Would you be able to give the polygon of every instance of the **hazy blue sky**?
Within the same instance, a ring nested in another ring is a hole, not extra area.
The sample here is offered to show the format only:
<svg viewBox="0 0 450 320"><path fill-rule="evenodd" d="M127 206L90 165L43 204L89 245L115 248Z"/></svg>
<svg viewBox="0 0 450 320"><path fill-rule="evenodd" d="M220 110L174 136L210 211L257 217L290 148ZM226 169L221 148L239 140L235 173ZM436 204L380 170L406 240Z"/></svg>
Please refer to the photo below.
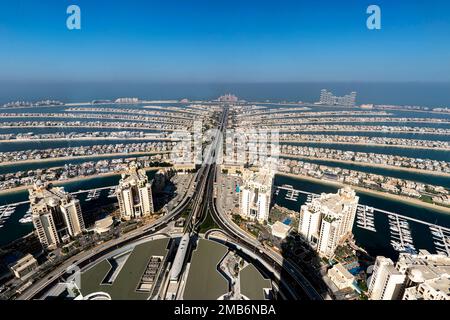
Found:
<svg viewBox="0 0 450 320"><path fill-rule="evenodd" d="M147 1L139 0L116 1L70 0L39 1L1 0L0 5L0 80L57 81L101 81L122 80L166 82L194 81L203 82L329 81L450 81L450 1L378 0L316 1L208 0L204 1L174 0ZM366 9L369 4L379 4L382 10L382 30L372 32L366 28ZM69 31L66 27L66 9L72 3L81 7L82 30Z"/></svg>

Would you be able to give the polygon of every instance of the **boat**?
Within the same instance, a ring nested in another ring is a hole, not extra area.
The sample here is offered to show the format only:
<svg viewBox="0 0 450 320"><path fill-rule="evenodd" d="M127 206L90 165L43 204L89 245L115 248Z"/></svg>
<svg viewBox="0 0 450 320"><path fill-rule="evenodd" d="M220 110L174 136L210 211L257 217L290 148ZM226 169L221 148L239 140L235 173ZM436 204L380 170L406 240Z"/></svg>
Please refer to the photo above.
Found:
<svg viewBox="0 0 450 320"><path fill-rule="evenodd" d="M395 241L391 241L391 245L393 246L394 250L398 251L402 251L406 248L400 244L402 243L400 243Z"/></svg>
<svg viewBox="0 0 450 320"><path fill-rule="evenodd" d="M431 234L437 237L442 237L442 236L439 232L435 231L431 231Z"/></svg>
<svg viewBox="0 0 450 320"><path fill-rule="evenodd" d="M32 215L30 214L25 214L20 220L19 218L19 223L25 224L27 223L31 223L32 221Z"/></svg>
<svg viewBox="0 0 450 320"><path fill-rule="evenodd" d="M4 214L8 214L10 215L15 212L15 207L8 207L4 212Z"/></svg>
<svg viewBox="0 0 450 320"><path fill-rule="evenodd" d="M417 253L416 249L413 245L409 244L406 244L404 247L403 251L404 251L411 254L415 254Z"/></svg>

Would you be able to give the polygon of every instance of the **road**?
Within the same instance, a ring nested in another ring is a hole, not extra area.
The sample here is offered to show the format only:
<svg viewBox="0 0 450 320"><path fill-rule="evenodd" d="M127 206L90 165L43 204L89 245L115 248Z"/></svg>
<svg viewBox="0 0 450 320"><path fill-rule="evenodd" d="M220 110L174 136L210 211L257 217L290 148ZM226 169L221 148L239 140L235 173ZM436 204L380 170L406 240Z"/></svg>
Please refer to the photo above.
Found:
<svg viewBox="0 0 450 320"><path fill-rule="evenodd" d="M125 245L138 240L143 237L153 234L164 227L170 222L176 219L186 208L190 203L191 198L188 196L191 186L188 186L185 196L179 205L166 215L151 224L140 227L123 235L119 238L108 241L99 245L94 248L84 251L68 259L61 265L31 286L18 297L18 300L26 300L39 298L40 296L59 281L61 277L70 275L65 271L70 267L76 265L77 267L82 268L86 265L104 255Z"/></svg>
<svg viewBox="0 0 450 320"><path fill-rule="evenodd" d="M259 257L270 265L279 265L278 272L284 276L280 281L284 281L283 285L287 285L293 281L299 285L310 300L322 300L322 297L315 289L302 273L297 266L277 253L270 249L265 247L258 241L247 234L231 221L229 220L217 210L214 194L214 183L216 180L217 171L216 156L222 149L222 140L218 137L221 137L226 126L228 111L226 107L223 112L218 131L211 145L213 149L208 152L208 155L211 155L211 162L206 161L207 175L204 180L208 182L202 185L199 195L199 201L201 201L201 205L196 213L206 215L209 211L215 222L226 234L248 250L255 252L259 252ZM206 185L206 193L203 187Z"/></svg>
<svg viewBox="0 0 450 320"><path fill-rule="evenodd" d="M277 271L282 274L281 285L288 287L293 283L297 283L304 293L300 295L313 300L322 300L321 296L304 276L297 266L270 249L265 247L247 234L236 225L218 212L214 196L214 183L216 179L217 169L216 160L222 149L222 135L227 123L228 108L224 107L218 128L205 150L205 158L194 179L196 190L192 197L188 196L190 187L187 191L185 197L177 207L168 214L148 226L141 227L118 238L81 253L67 260L44 278L33 284L18 299L33 299L38 298L56 284L62 278L66 278L70 275L66 271L68 267L75 265L82 268L108 253L154 233L163 228L171 221L177 218L190 206L191 211L186 222L185 231L192 234L196 233L209 212L215 222L223 231L229 237L242 247L250 251L258 253L258 257L271 266L277 266Z"/></svg>

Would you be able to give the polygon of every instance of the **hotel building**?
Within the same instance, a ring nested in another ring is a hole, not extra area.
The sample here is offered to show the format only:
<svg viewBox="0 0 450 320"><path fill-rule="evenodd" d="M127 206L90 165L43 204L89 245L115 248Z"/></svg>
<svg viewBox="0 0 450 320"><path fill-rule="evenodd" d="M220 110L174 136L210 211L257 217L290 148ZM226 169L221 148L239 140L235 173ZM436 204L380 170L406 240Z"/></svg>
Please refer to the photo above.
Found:
<svg viewBox="0 0 450 320"><path fill-rule="evenodd" d="M152 194L151 185L148 180L145 170L136 168L138 167L133 163L126 174L122 174L122 177L116 190L116 194L118 200L121 218L124 220L129 220L143 217L151 215L154 212Z"/></svg>
<svg viewBox="0 0 450 320"><path fill-rule="evenodd" d="M311 245L322 256L330 258L334 255L334 252L338 245L351 235L359 198L352 189L347 187L339 190L337 194L322 194L318 197L313 199L311 202L301 206L299 221L299 232Z"/></svg>
<svg viewBox="0 0 450 320"><path fill-rule="evenodd" d="M392 260L391 259L379 256L376 259L371 280L369 284L368 291L370 299L375 300L392 300L399 299L402 293L403 287L405 280L405 275L400 272L396 269Z"/></svg>
<svg viewBox="0 0 450 320"><path fill-rule="evenodd" d="M397 299L412 300L450 300L450 257L438 254L431 254L425 250L419 250L419 254L401 253L394 269L394 264L391 260L384 257L377 257L369 288L369 294L371 299L376 299L393 300Z"/></svg>
<svg viewBox="0 0 450 320"><path fill-rule="evenodd" d="M37 182L29 192L30 205L32 213L32 221L40 241L45 248L50 250L54 249L62 242L71 237L75 237L82 233L85 227L79 200L74 198L61 187L54 187L50 184L46 183Z"/></svg>
<svg viewBox="0 0 450 320"><path fill-rule="evenodd" d="M243 218L252 220L256 220L261 223L262 223L268 220L273 186L274 175L272 170L265 168L261 168L258 173L250 170L244 169L243 174L243 185L240 189L240 213Z"/></svg>
<svg viewBox="0 0 450 320"><path fill-rule="evenodd" d="M38 267L38 263L36 259L30 254L27 254L22 258L18 260L15 264L11 266L11 270L16 278L23 280L27 279Z"/></svg>
<svg viewBox="0 0 450 320"><path fill-rule="evenodd" d="M320 100L320 104L327 105L337 105L350 107L354 107L356 103L356 92L351 92L350 94L342 96L334 96L332 92L327 91L326 89L322 89L321 91Z"/></svg>

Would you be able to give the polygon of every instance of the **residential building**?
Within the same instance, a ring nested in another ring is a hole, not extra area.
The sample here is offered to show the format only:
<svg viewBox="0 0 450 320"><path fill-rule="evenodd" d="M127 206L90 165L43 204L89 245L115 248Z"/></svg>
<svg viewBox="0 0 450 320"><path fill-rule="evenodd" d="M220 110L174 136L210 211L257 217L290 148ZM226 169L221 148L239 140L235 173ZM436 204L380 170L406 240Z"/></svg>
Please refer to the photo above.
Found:
<svg viewBox="0 0 450 320"><path fill-rule="evenodd" d="M396 267L400 272L406 275L405 285L406 289L403 298L410 300L414 298L420 300L441 300L445 298L447 301L450 297L450 286L445 287L445 284L449 282L450 268L450 257L442 254L432 254L425 250L419 250L418 254L402 253L400 255Z"/></svg>
<svg viewBox="0 0 450 320"><path fill-rule="evenodd" d="M38 181L34 184L33 188L29 190L30 205L32 213L32 221L41 243L46 249L55 249L65 239L69 237L75 237L82 233L85 228L84 221L79 200L68 193L64 191L64 187L55 187L50 184Z"/></svg>
<svg viewBox="0 0 450 320"><path fill-rule="evenodd" d="M405 253L401 253L395 267L392 260L381 256L377 257L373 273L369 287L369 292L371 299L379 299L390 300L403 298L405 300L450 300L450 257L442 254L432 254L425 250L419 250L418 254Z"/></svg>
<svg viewBox="0 0 450 320"><path fill-rule="evenodd" d="M376 258L376 259L373 271L369 285L368 290L369 298L373 300L394 300L400 298L403 290L406 276L400 272L396 269L392 260L381 256Z"/></svg>
<svg viewBox="0 0 450 320"><path fill-rule="evenodd" d="M351 287L355 281L355 277L340 263L338 263L328 270L327 275L336 286L336 287L340 290Z"/></svg>
<svg viewBox="0 0 450 320"><path fill-rule="evenodd" d="M269 216L270 206L272 194L274 174L270 168L260 168L259 172L255 172L250 170L244 169L243 174L243 186L240 187L240 213L242 217L252 220L256 220L261 223L267 221Z"/></svg>
<svg viewBox="0 0 450 320"><path fill-rule="evenodd" d="M151 185L148 181L146 171L142 169L138 169L135 163L132 163L129 167L128 172L123 174L116 191L121 218L124 220L129 220L143 217L151 215L154 212L152 194Z"/></svg>
<svg viewBox="0 0 450 320"><path fill-rule="evenodd" d="M328 258L332 257L337 246L350 236L352 235L352 229L354 222L359 198L352 189L347 187L339 190L336 194L322 194L318 197L314 198L311 202L301 206L299 221L299 232L317 251L320 255Z"/></svg>
<svg viewBox="0 0 450 320"><path fill-rule="evenodd" d="M30 254L25 255L22 259L20 259L13 265L10 268L14 275L16 277L22 280L24 280L28 278L33 272L35 270L38 268L38 264L36 259Z"/></svg>
<svg viewBox="0 0 450 320"><path fill-rule="evenodd" d="M433 279L427 280L417 286L411 287L406 289L402 300L450 300L450 274L445 274Z"/></svg>
<svg viewBox="0 0 450 320"><path fill-rule="evenodd" d="M281 239L285 239L288 235L291 229L292 229L291 226L279 221L276 221L271 227L271 231L272 235Z"/></svg>

